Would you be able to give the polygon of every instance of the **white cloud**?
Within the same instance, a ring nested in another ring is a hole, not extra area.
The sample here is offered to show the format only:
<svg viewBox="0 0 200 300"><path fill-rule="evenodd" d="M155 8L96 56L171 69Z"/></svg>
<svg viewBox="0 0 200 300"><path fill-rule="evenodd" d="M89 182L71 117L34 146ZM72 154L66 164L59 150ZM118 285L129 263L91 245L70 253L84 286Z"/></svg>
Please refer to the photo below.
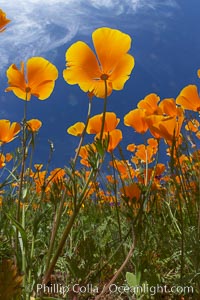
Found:
<svg viewBox="0 0 200 300"><path fill-rule="evenodd" d="M107 25L114 22L114 17L126 14L134 14L140 11L152 9L155 10L161 7L176 7L176 0L112 0L23 0L13 1L1 0L1 7L12 21L5 32L0 35L1 50L0 63L0 71L4 70L9 64L14 63L19 64L19 60L26 60L29 56L41 55L51 50L57 49L58 47L67 43L79 33L86 34L90 34L93 29L99 26ZM121 24L114 24L116 27ZM132 25L134 26L134 20Z"/></svg>

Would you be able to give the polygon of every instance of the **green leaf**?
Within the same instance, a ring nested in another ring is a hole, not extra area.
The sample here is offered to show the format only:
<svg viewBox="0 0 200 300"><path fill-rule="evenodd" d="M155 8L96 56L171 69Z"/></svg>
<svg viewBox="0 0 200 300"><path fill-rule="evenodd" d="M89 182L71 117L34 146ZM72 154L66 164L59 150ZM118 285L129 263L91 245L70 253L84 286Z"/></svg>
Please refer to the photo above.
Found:
<svg viewBox="0 0 200 300"><path fill-rule="evenodd" d="M7 218L11 221L15 228L18 229L19 233L20 232L23 243L24 248L28 249L27 248L27 236L26 232L20 223L16 220L10 215L6 213Z"/></svg>
<svg viewBox="0 0 200 300"><path fill-rule="evenodd" d="M126 272L126 280L129 286L132 287L136 287L138 284L137 278L135 274L128 272Z"/></svg>

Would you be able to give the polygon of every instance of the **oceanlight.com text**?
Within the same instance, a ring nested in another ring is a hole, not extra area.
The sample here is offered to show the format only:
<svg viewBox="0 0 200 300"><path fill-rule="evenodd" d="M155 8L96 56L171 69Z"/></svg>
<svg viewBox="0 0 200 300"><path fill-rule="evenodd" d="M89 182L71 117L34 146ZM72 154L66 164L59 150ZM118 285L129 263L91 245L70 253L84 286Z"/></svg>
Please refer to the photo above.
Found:
<svg viewBox="0 0 200 300"><path fill-rule="evenodd" d="M162 294L179 294L177 295L184 294L192 294L193 292L193 287L191 286L172 286L170 287L166 285L161 285L157 284L156 286L149 286L148 284L144 284L140 286L131 286L131 287L127 285L119 286L115 284L113 284L109 286L109 292L112 293L116 293L120 294L124 293L139 294L148 294L152 296L159 293Z"/></svg>
<svg viewBox="0 0 200 300"><path fill-rule="evenodd" d="M134 294L132 295L144 294L153 296L158 293L163 294L172 294L179 295L183 294L185 295L189 294L193 294L193 287L191 286L172 286L170 287L166 285L161 285L157 284L156 286L150 286L146 284L135 286L134 286L111 284L109 287L109 293L112 294ZM61 295L65 295L69 292L72 292L78 294L83 294L87 293L94 294L98 294L101 292L103 292L106 286L103 287L103 289L98 287L98 286L92 284L82 285L81 285L77 283L72 285L64 286L60 284L54 284L46 286L46 285L41 284L37 284L37 293L43 292L44 293L57 293Z"/></svg>

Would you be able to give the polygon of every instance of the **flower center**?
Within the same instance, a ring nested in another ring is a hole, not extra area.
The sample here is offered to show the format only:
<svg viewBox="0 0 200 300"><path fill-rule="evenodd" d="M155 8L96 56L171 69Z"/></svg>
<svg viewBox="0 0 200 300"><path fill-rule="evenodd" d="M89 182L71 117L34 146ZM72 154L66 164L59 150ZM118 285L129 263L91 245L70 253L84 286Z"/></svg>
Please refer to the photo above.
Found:
<svg viewBox="0 0 200 300"><path fill-rule="evenodd" d="M31 89L30 87L26 87L25 90L26 93L28 93L32 90Z"/></svg>
<svg viewBox="0 0 200 300"><path fill-rule="evenodd" d="M104 81L108 79L110 77L106 74L102 74L100 78L102 79L100 80L104 80Z"/></svg>

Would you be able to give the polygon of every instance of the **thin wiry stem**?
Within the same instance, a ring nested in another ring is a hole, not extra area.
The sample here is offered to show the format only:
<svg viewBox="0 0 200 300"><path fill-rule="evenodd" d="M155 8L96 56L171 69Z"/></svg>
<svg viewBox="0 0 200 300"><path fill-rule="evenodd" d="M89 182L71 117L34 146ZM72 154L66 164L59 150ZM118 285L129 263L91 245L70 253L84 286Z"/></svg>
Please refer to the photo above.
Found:
<svg viewBox="0 0 200 300"><path fill-rule="evenodd" d="M88 110L87 117L84 129L82 133L81 137L77 150L76 149L76 154L73 161L74 163L74 167L75 167L79 153L80 153L80 150L83 143L87 128L91 113L92 101L93 95L90 95L89 93L89 101Z"/></svg>
<svg viewBox="0 0 200 300"><path fill-rule="evenodd" d="M107 105L107 91L108 93L107 88L107 81L106 79L104 80L105 86L105 90L104 105L103 110L102 125L100 135L100 141L102 141L103 135L105 124L106 111Z"/></svg>

